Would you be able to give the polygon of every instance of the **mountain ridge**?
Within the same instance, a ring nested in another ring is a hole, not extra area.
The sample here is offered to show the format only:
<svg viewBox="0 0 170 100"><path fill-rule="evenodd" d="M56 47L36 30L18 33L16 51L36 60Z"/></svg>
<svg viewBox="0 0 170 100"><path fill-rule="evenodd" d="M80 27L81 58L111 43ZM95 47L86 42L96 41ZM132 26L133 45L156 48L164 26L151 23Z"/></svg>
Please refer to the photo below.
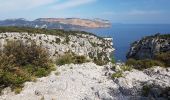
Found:
<svg viewBox="0 0 170 100"><path fill-rule="evenodd" d="M73 18L39 18L32 21L27 20L23 18L19 18L17 19L11 19L1 20L0 22L0 26L17 26L22 27L20 26L29 27L40 28L57 29L70 29L87 28L103 28L110 27L111 25L111 24L108 20L98 19L89 19Z"/></svg>

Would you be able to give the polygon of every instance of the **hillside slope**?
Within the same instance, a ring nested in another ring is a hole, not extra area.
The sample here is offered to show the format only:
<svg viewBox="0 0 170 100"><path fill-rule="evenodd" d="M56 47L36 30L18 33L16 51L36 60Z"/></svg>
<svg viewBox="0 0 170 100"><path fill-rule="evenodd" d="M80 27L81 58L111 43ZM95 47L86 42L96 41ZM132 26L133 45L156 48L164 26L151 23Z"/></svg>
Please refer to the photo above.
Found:
<svg viewBox="0 0 170 100"><path fill-rule="evenodd" d="M96 19L92 20L88 19L72 18L41 18L31 21L26 20L26 19L21 18L19 19L9 19L0 21L0 26L21 26L37 28L41 28L56 29L71 29L88 28L97 28L110 27L111 25L109 21Z"/></svg>

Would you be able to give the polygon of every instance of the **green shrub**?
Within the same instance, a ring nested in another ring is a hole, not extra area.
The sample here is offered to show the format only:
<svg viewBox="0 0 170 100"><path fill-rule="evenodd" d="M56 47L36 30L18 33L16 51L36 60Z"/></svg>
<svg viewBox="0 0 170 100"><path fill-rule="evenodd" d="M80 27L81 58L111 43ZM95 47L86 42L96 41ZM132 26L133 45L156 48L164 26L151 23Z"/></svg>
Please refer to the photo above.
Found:
<svg viewBox="0 0 170 100"><path fill-rule="evenodd" d="M24 65L31 64L36 66L34 67L38 66L45 67L43 68L47 67L50 61L48 52L43 48L41 46L37 46L35 43L35 42L32 41L31 45L27 45L25 44L21 41L9 41L6 46L5 44L4 47L3 53L8 56L12 56L11 55L15 57L15 63L19 65L26 66Z"/></svg>
<svg viewBox="0 0 170 100"><path fill-rule="evenodd" d="M112 76L113 80L115 78L117 78L123 77L123 75L122 71L118 71L120 72L113 73Z"/></svg>
<svg viewBox="0 0 170 100"><path fill-rule="evenodd" d="M90 42L90 43L93 47L97 47L98 46L97 43L93 42Z"/></svg>
<svg viewBox="0 0 170 100"><path fill-rule="evenodd" d="M75 55L74 60L75 58L74 63L79 64L87 62L86 57L84 56L76 56Z"/></svg>
<svg viewBox="0 0 170 100"><path fill-rule="evenodd" d="M67 45L70 41L70 39L68 35L65 37L64 43L67 43Z"/></svg>
<svg viewBox="0 0 170 100"><path fill-rule="evenodd" d="M66 54L60 57L56 60L56 64L59 65L69 64L73 63L73 58L71 54L67 53Z"/></svg>
<svg viewBox="0 0 170 100"><path fill-rule="evenodd" d="M155 55L154 59L160 61L164 63L166 67L170 67L170 50L169 52L159 53Z"/></svg>
<svg viewBox="0 0 170 100"><path fill-rule="evenodd" d="M138 60L130 59L126 61L126 65L131 66L132 66L137 69L141 70L153 67L154 66L160 66L164 67L164 63L161 62L156 60L147 59L143 60Z"/></svg>
<svg viewBox="0 0 170 100"><path fill-rule="evenodd" d="M113 56L111 59L111 63L114 64L115 62L115 58Z"/></svg>
<svg viewBox="0 0 170 100"><path fill-rule="evenodd" d="M137 64L137 60L133 59L128 59L125 64L128 66L132 66L130 65L136 66Z"/></svg>
<svg viewBox="0 0 170 100"><path fill-rule="evenodd" d="M38 77L42 77L48 75L48 70L47 72L45 68L39 68L35 73L36 76Z"/></svg>
<svg viewBox="0 0 170 100"><path fill-rule="evenodd" d="M17 87L13 89L15 93L15 94L19 94L22 90L22 87Z"/></svg>
<svg viewBox="0 0 170 100"><path fill-rule="evenodd" d="M60 57L56 60L56 64L58 65L71 64L71 63L76 64L81 64L87 62L88 62L88 61L85 56L79 56L72 53L66 53L66 54Z"/></svg>
<svg viewBox="0 0 170 100"><path fill-rule="evenodd" d="M70 31L66 31L59 29L49 29L51 30L47 29L42 29L27 27L18 27L12 26L4 27L6 26L2 27L4 26L0 27L0 33L9 32L28 32L30 34L40 34L44 33L42 34L53 35L64 36L64 37L69 35L73 35L76 36L80 34L85 34L94 36L98 37L98 38L103 40L104 42L104 39L103 38L88 32L80 31L72 31L68 30Z"/></svg>
<svg viewBox="0 0 170 100"><path fill-rule="evenodd" d="M122 66L121 67L122 71L131 71L132 69L132 67L130 66L124 65Z"/></svg>
<svg viewBox="0 0 170 100"><path fill-rule="evenodd" d="M39 46L38 46L33 42L29 45L25 44L21 41L9 41L5 46L4 44L4 49L0 51L0 87L7 87L9 86L13 88L17 88L21 87L24 82L32 80L31 79L31 77L40 77L45 76L51 72L53 67L47 51L43 48ZM19 91L18 88L17 91Z"/></svg>
<svg viewBox="0 0 170 100"><path fill-rule="evenodd" d="M107 64L107 61L101 60L103 59L95 58L94 58L93 62L97 65L102 66Z"/></svg>

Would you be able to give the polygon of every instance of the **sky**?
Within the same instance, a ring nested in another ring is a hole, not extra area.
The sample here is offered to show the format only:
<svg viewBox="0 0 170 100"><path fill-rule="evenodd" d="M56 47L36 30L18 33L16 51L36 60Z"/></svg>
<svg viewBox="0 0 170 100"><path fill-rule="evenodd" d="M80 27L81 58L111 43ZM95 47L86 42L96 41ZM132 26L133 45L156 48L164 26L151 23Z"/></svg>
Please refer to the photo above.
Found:
<svg viewBox="0 0 170 100"><path fill-rule="evenodd" d="M99 18L108 20L114 23L123 23L144 24L170 24L170 0L0 0L0 20L15 18L24 18L29 20L33 20L37 18L86 18L90 19Z"/></svg>

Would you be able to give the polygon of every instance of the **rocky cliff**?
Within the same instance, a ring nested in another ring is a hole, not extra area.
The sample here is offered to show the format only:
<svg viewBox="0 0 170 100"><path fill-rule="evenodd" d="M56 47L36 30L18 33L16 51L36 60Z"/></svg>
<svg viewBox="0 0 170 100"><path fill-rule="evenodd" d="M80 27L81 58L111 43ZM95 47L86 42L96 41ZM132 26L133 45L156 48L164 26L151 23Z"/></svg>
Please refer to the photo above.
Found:
<svg viewBox="0 0 170 100"><path fill-rule="evenodd" d="M149 36L142 39L138 41L136 41L133 43L132 43L129 51L127 55L127 58L144 59L150 59L154 58L154 56L158 53L170 51L170 34L161 35L157 34L154 36Z"/></svg>
<svg viewBox="0 0 170 100"><path fill-rule="evenodd" d="M20 32L1 32L0 35L0 47L2 50L5 43L6 45L7 41L10 41L14 40L16 41L18 40L23 41L23 42L28 44L32 42L32 41L36 42L37 45L41 45L42 46L49 51L50 56L55 59L56 58L63 55L67 52L71 52L77 55L83 55L90 59L96 59L94 58L101 59L107 61L109 61L112 53L114 51L113 46L112 39L108 40L108 39L98 37L92 34L89 34L85 32L73 31L55 31L51 33L44 30L42 30L38 33L37 34L35 29L35 33L30 32L29 34L26 29L27 28L19 28L18 30L22 31ZM7 31L17 31L13 29L12 30L8 29ZM34 29L29 29L32 30Z"/></svg>
<svg viewBox="0 0 170 100"><path fill-rule="evenodd" d="M59 66L55 66L56 71L52 71L50 75L40 78L34 80L34 82L28 82L24 83L21 92L17 94L8 87L2 90L2 92L0 96L0 100L170 100L170 68L162 68L158 66L154 67L150 69L144 69L143 71L134 69L128 69L128 66L119 63L115 64L108 62L106 65L100 66L97 65L92 62L87 63L79 64L67 64ZM65 54L65 52L72 52L78 55L83 55L91 59L97 58L110 61L110 56L114 49L112 48L113 43L111 38L102 38L89 33L83 32L74 31L52 30L37 29L23 28L17 28L13 27L11 28L0 28L0 49L3 49L4 44L5 44L9 41L18 40L28 44L34 42L39 45L48 50L51 57L55 59L60 56ZM166 40L167 36L160 37Z"/></svg>

